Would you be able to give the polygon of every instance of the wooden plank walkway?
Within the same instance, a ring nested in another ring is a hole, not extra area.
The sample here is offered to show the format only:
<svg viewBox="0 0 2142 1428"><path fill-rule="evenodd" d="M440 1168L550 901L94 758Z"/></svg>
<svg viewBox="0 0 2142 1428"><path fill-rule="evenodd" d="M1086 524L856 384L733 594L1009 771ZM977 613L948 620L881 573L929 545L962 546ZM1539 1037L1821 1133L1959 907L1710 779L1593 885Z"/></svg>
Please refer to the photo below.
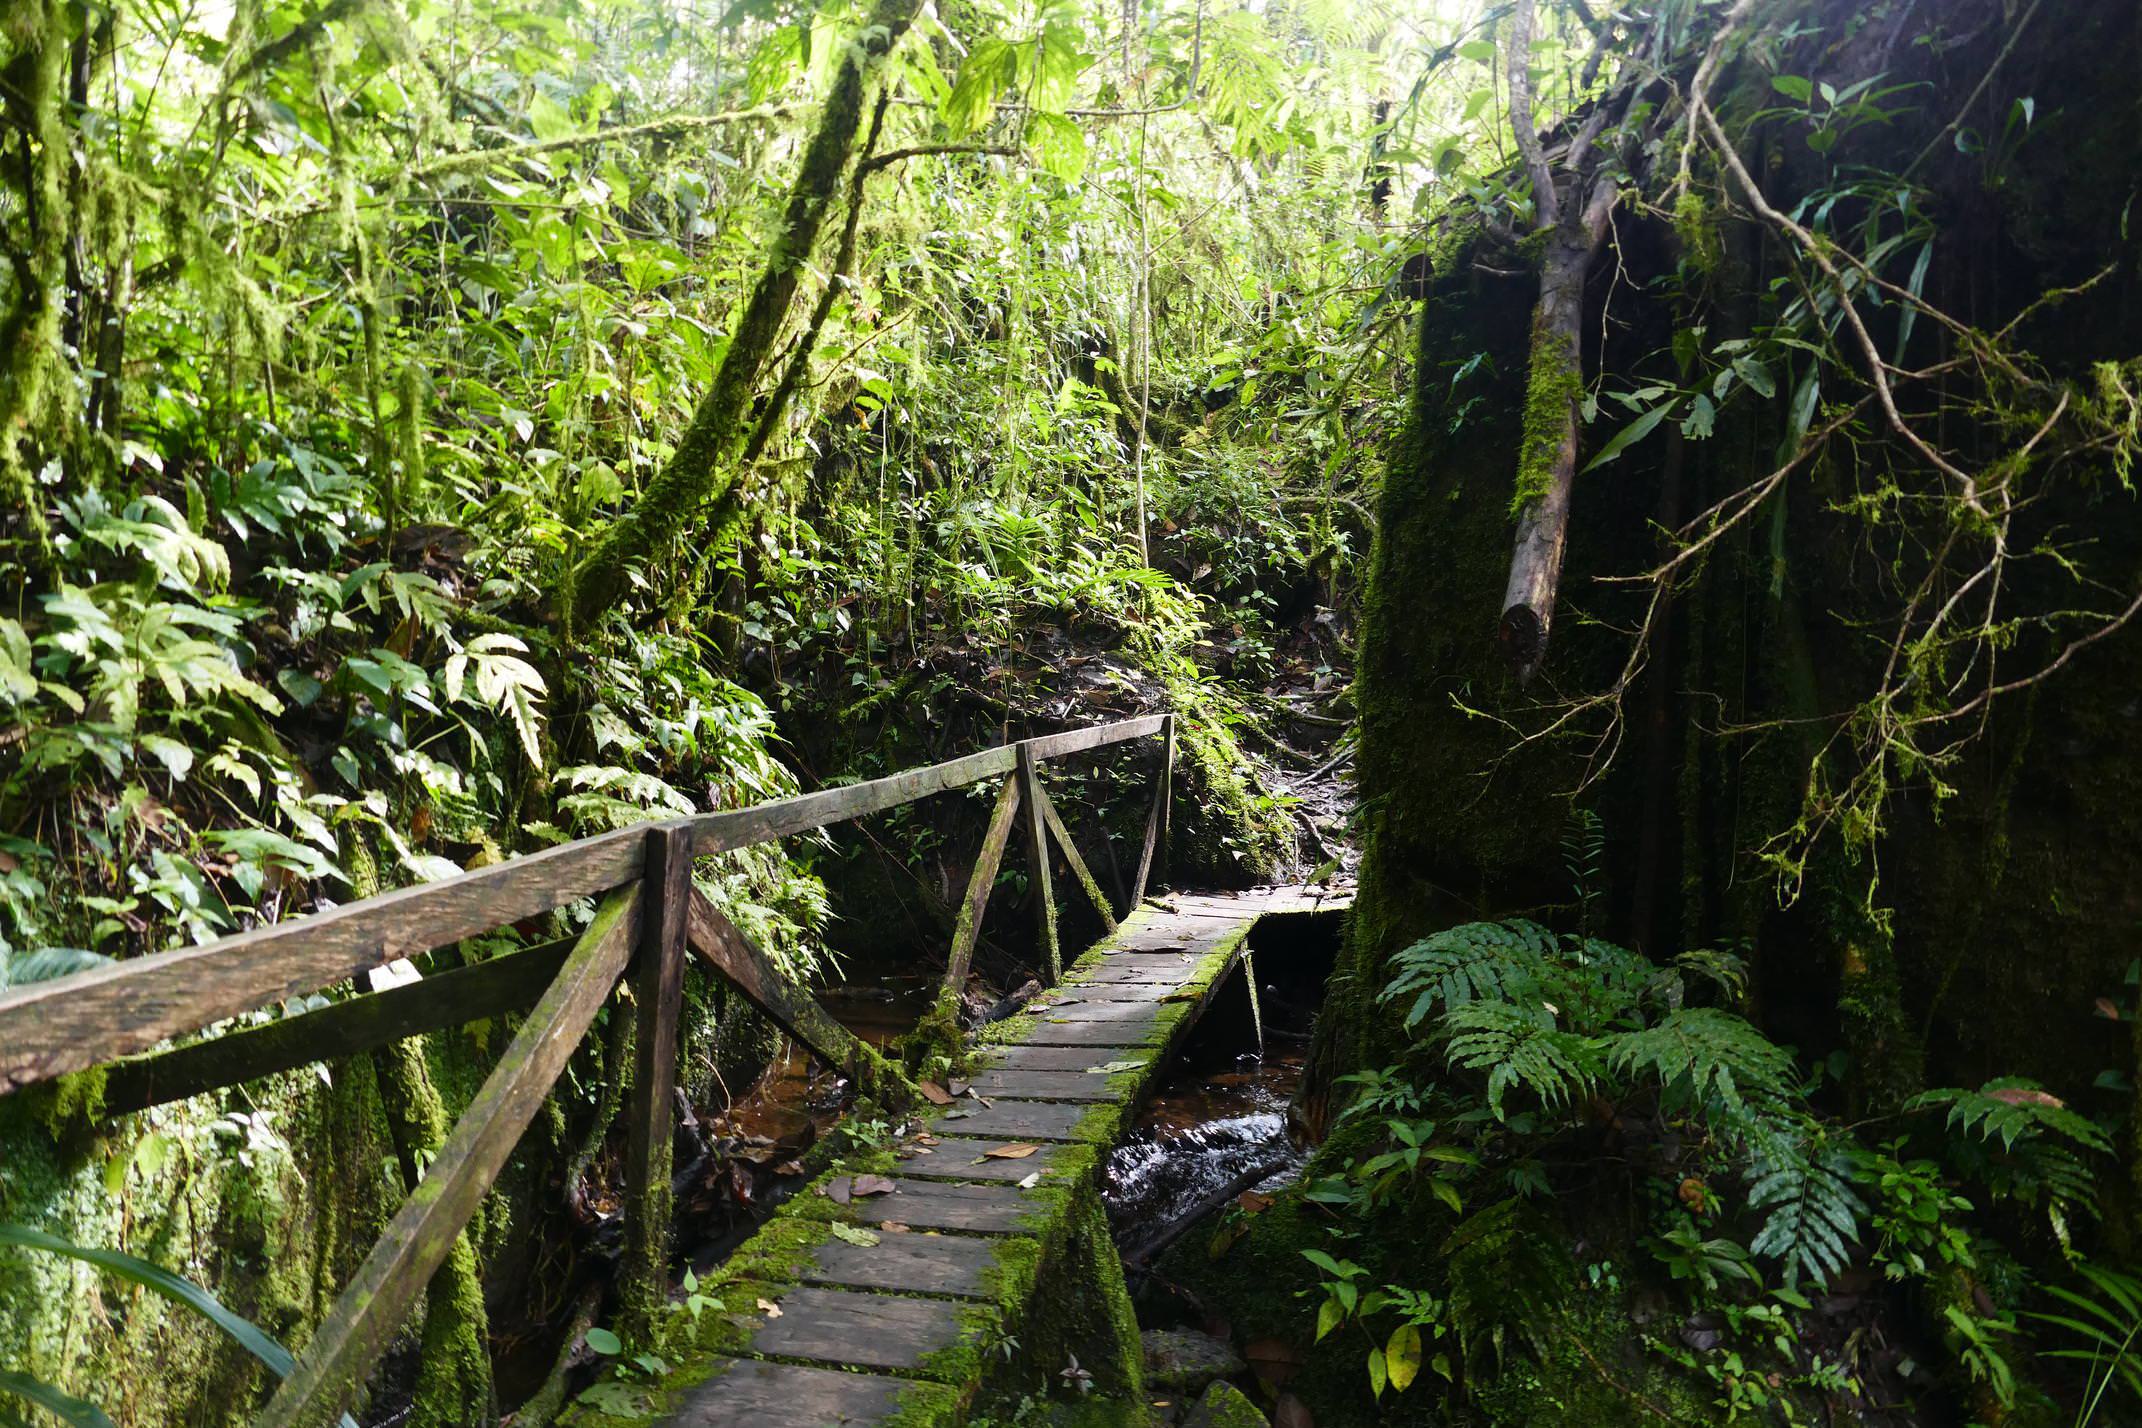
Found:
<svg viewBox="0 0 2142 1428"><path fill-rule="evenodd" d="M1340 909L1347 899L1307 888L1149 898L1022 1015L994 1028L963 1093L877 1159L887 1192L850 1164L796 1196L702 1290L724 1303L695 1337L706 1355L654 1385L611 1381L581 1400L564 1422L586 1428L650 1419L691 1428L825 1428L825 1424L955 1424L978 1389L993 1346L1019 1332L1020 1320L1064 1251L1070 1222L1097 1197L1104 1160L1172 1051L1240 961L1251 926L1270 913Z"/></svg>

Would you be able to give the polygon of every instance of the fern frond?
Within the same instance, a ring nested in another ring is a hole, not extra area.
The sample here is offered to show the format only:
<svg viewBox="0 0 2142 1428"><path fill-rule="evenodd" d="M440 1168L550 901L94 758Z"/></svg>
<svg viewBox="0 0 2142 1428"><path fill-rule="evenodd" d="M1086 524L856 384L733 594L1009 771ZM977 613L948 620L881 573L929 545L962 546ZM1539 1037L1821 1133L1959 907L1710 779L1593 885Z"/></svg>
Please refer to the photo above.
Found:
<svg viewBox="0 0 2142 1428"><path fill-rule="evenodd" d="M1488 1073L1487 1096L1490 1109L1498 1119L1504 1118L1503 1097L1512 1086L1532 1092L1548 1107L1567 1104L1577 1092L1589 1090L1602 1068L1598 1045L1593 1039L1557 1028L1553 1013L1544 1007L1523 1007L1504 1002L1476 1001L1453 1008L1443 1020L1451 1035L1446 1054L1451 1065Z"/></svg>
<svg viewBox="0 0 2142 1428"><path fill-rule="evenodd" d="M1380 996L1387 1001L1415 998L1404 1024L1410 1029L1421 1023L1438 1004L1450 1010L1475 1001L1516 1001L1538 986L1555 951L1555 936L1545 928L1524 920L1505 923L1477 922L1446 929L1407 947L1392 956L1394 975Z"/></svg>
<svg viewBox="0 0 2142 1428"><path fill-rule="evenodd" d="M1685 1008L1674 1011L1650 1028L1609 1037L1607 1051L1610 1064L1619 1072L1654 1075L1667 1091L1685 1094L1694 1105L1716 1100L1733 1106L1754 1098L1786 1095L1793 1075L1792 1057L1740 1016L1714 1008Z"/></svg>
<svg viewBox="0 0 2142 1428"><path fill-rule="evenodd" d="M2109 1154L2110 1144L2102 1129L2031 1080L2010 1077L1992 1080L1976 1091L1957 1088L1941 1088L1925 1092L1906 1103L1909 1110L1949 1107L1946 1124L1988 1142L1998 1139L2004 1150L2013 1150L2018 1142L2048 1132L2086 1149Z"/></svg>
<svg viewBox="0 0 2142 1428"><path fill-rule="evenodd" d="M1848 1265L1865 1206L1850 1186L1851 1160L1842 1150L1811 1146L1797 1137L1771 1137L1759 1152L1757 1176L1748 1193L1749 1208L1770 1212L1749 1247L1752 1253L1781 1260L1790 1279L1803 1272L1820 1285Z"/></svg>

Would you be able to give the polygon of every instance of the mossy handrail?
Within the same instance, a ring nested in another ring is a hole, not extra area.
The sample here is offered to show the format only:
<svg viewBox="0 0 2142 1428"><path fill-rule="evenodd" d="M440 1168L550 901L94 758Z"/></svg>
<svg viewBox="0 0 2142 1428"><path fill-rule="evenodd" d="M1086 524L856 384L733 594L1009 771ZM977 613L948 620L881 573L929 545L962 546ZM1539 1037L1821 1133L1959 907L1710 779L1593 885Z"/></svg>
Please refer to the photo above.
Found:
<svg viewBox="0 0 2142 1428"><path fill-rule="evenodd" d="M1041 763L1155 734L1164 737L1164 759L1129 905L1137 906L1169 823L1175 746L1174 715L1157 714L1027 739L928 766L759 805L643 824L184 949L147 956L0 993L0 1096L73 1072L121 1062L109 1075L127 1088L116 1109L133 1110L509 1010L529 1009L513 1040L256 1422L256 1428L332 1423L351 1400L447 1255L615 985L629 977L649 1035L641 1037L628 1117L625 1290L628 1312L658 1303L666 1282L672 1101L683 964L689 950L818 1056L897 1094L905 1080L847 1034L808 994L783 983L759 951L691 885L692 860L847 821L1008 774L947 959L950 993L963 981L1014 810L1024 803L1050 973L1059 975L1047 870L1051 834L1106 920L1114 918L1038 783ZM514 967L460 976L447 995L425 996L423 984L366 992L318 1012L126 1062L127 1057L242 1014L331 987L400 960L593 898L603 902L578 941L507 954Z"/></svg>

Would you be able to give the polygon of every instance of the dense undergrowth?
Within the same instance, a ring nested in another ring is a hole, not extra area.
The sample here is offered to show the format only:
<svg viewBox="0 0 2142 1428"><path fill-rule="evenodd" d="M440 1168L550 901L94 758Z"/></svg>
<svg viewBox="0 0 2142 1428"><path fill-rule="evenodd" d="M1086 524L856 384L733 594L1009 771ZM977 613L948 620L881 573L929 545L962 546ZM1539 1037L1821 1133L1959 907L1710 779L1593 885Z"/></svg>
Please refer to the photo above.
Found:
<svg viewBox="0 0 2142 1428"><path fill-rule="evenodd" d="M1359 759L1364 888L1304 1103L1326 1141L1307 1184L1178 1252L1172 1274L1206 1294L1318 1422L2121 1422L2137 1389L2131 932L2135 387L2130 13L2078 0L2059 34L2041 4L1674 0L1656 5L735 3L717 15L652 0L234 0L15 0L0 38L0 989L210 938L649 818L744 805L1041 731L1167 708L1185 737L1173 872L1206 884L1337 870L1348 858L1318 778ZM93 1071L0 1102L0 1217L184 1271L278 1340L301 1345L506 1038L492 1023L117 1120ZM612 1003L375 1387L420 1424L546 1417L580 1369L615 1245L617 1134L635 1016ZM0 1368L102 1398L126 1424L238 1422L275 1366L202 1318L73 1258L0 1253ZM697 882L798 981L839 976L834 948L944 936L987 808L987 788L844 834L703 861ZM769 1061L766 1023L695 973L683 1057L694 1103L726 1105ZM1138 837L1143 784L1096 767L1062 779L1071 824ZM1008 867L980 967L1022 980L1032 890ZM583 907L424 959L431 972L585 924ZM1557 891L1574 808L1574 901Z"/></svg>
<svg viewBox="0 0 2142 1428"><path fill-rule="evenodd" d="M1269 19L1185 7L961 9L743 4L712 23L657 4L252 3L206 9L34 0L0 22L0 987L196 942L654 817L742 805L1131 712L1177 710L1184 736L1179 869L1239 881L1292 866L1302 827L1243 742L1302 739L1277 696L1297 686L1337 726L1351 591L1391 400L1342 391L1341 374L1390 372L1403 346L1377 299L1403 245L1368 209L1351 153L1377 121L1351 95L1382 82L1379 26L1341 6ZM203 1282L272 1335L300 1346L511 1030L487 1024L115 1121L91 1072L0 1105L0 1218L139 1253ZM490 1357L524 1395L602 1277L616 1218L616 1119L634 1028L624 1000L609 1007L380 1385L428 1423L496 1413ZM238 1421L261 1389L261 1368L202 1320L108 1288L91 1266L0 1254L0 1365L100 1399L127 1424ZM793 842L701 862L696 881L795 979L838 976L827 933L870 919L855 848ZM771 1050L764 1022L694 973L683 1062L694 1100L717 1107L749 1087ZM953 901L982 816L958 800L884 821L861 854ZM1139 782L1093 774L1059 791L1133 839L1145 804ZM855 75L867 86L844 172L817 173L813 128ZM420 961L427 973L576 928L583 908ZM627 524L680 516L623 567L590 568ZM726 375L748 398L711 445L701 427ZM778 240L815 201L824 241L787 254ZM998 919L1025 926L1023 876L1008 870ZM1196 105L1167 119L1118 117L1196 88ZM755 338L747 314L782 283L792 297ZM1032 964L1005 935L993 972Z"/></svg>

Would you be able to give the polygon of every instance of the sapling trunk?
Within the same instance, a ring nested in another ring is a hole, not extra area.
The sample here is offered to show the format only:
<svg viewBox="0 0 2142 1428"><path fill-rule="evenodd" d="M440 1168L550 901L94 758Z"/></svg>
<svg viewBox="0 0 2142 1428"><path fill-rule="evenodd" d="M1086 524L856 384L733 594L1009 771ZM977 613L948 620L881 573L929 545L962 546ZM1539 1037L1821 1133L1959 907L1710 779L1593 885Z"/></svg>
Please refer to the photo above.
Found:
<svg viewBox="0 0 2142 1428"><path fill-rule="evenodd" d="M631 567L680 533L712 502L726 497L735 506L745 444L754 426L752 404L792 306L803 273L858 152L873 71L914 20L921 0L877 0L869 22L841 66L797 173L779 228L769 243L766 263L748 298L714 380L666 466L643 491L633 509L612 523L569 576L566 605L572 627L592 626L620 598ZM756 424L763 427L777 413L761 412Z"/></svg>

